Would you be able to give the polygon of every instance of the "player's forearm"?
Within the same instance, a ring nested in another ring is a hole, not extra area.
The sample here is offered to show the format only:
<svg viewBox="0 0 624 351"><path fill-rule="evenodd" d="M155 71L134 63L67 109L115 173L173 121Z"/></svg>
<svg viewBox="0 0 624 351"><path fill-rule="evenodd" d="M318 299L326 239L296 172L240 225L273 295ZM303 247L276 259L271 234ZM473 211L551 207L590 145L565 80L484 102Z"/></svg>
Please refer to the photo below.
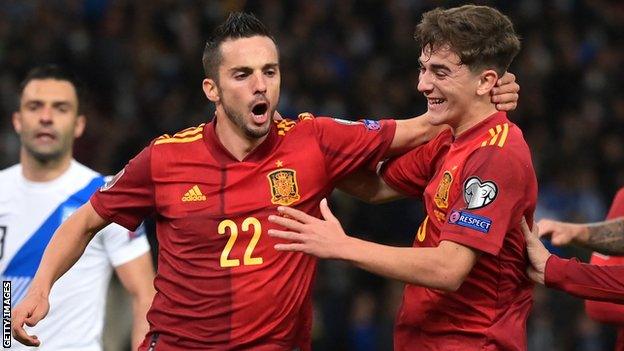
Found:
<svg viewBox="0 0 624 351"><path fill-rule="evenodd" d="M100 225L89 216L89 209L93 210L88 203L88 209L86 205L82 206L59 227L53 236L45 251L38 269L33 281L31 290L38 290L47 294L56 280L71 268L80 257L91 239L105 224Z"/></svg>
<svg viewBox="0 0 624 351"><path fill-rule="evenodd" d="M441 257L439 248L427 248L393 247L365 241L351 237L345 247L340 249L341 253L340 258L348 261L365 270L389 278L399 280L403 282L448 291L453 291L457 290L465 278L454 269L452 260Z"/></svg>
<svg viewBox="0 0 624 351"><path fill-rule="evenodd" d="M624 218L619 218L613 220L589 224L584 229L584 235L580 235L575 238L574 242L579 245L583 246L606 255L624 255Z"/></svg>
<svg viewBox="0 0 624 351"><path fill-rule="evenodd" d="M448 126L434 126L429 123L427 115L424 114L417 117L404 120L396 120L396 128L394 137L386 156L389 156L403 153L418 146L423 144L432 139L441 131Z"/></svg>
<svg viewBox="0 0 624 351"><path fill-rule="evenodd" d="M146 317L148 311L151 305L153 295L149 297L147 296L140 298L133 298L133 317L132 340L132 350L137 350L140 344L141 344L149 330L149 324Z"/></svg>
<svg viewBox="0 0 624 351"><path fill-rule="evenodd" d="M587 300L585 306L586 311L589 317L594 320L603 323L608 323L613 324L620 325L624 326L624 306L619 304Z"/></svg>
<svg viewBox="0 0 624 351"><path fill-rule="evenodd" d="M384 182L379 175L372 171L363 169L355 172L344 179L338 184L337 188L342 191L363 201L370 203L377 204L395 200L404 196L393 189Z"/></svg>
<svg viewBox="0 0 624 351"><path fill-rule="evenodd" d="M545 274L545 285L548 287L558 289L581 298L618 303L624 303L624 266L600 266L585 264L573 259L569 260L559 258L553 255L547 260Z"/></svg>

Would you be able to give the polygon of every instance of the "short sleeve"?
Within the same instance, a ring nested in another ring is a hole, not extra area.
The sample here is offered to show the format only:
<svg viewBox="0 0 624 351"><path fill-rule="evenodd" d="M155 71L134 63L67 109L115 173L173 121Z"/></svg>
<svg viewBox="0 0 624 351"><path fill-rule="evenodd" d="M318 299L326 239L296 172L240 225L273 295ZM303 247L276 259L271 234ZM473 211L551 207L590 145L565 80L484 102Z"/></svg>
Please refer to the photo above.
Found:
<svg viewBox="0 0 624 351"><path fill-rule="evenodd" d="M324 156L328 174L334 181L347 175L360 167L364 167L374 170L379 162L383 159L394 138L396 124L395 120L383 120L379 121L365 120L357 122L321 117L313 120L315 132L321 151Z"/></svg>
<svg viewBox="0 0 624 351"><path fill-rule="evenodd" d="M112 266L117 267L143 255L149 251L150 247L146 237L144 225L142 224L134 231L130 231L117 224L113 223L108 226L103 230L102 239L106 251Z"/></svg>
<svg viewBox="0 0 624 351"><path fill-rule="evenodd" d="M420 146L401 156L385 161L382 166L380 173L384 181L394 189L405 195L421 198L428 183L434 174L436 168L436 164L440 156L446 154L443 149L448 148L448 144L442 143L446 136L440 135L435 139L425 144Z"/></svg>
<svg viewBox="0 0 624 351"><path fill-rule="evenodd" d="M460 187L460 194L450 206L446 223L442 226L440 240L449 240L496 256L501 248L506 234L510 231L513 223L519 223L525 209L523 205L531 195L527 193L527 182L534 181L527 178L527 172L525 168L532 165L523 165L519 159L515 159L507 152L498 148L479 148L470 155L462 171Z"/></svg>
<svg viewBox="0 0 624 351"><path fill-rule="evenodd" d="M154 187L151 175L151 145L143 150L134 158L116 175L97 191L92 196L90 201L96 212L103 218L119 224L124 227L132 231L136 229L144 218L153 212L155 207L154 192Z"/></svg>

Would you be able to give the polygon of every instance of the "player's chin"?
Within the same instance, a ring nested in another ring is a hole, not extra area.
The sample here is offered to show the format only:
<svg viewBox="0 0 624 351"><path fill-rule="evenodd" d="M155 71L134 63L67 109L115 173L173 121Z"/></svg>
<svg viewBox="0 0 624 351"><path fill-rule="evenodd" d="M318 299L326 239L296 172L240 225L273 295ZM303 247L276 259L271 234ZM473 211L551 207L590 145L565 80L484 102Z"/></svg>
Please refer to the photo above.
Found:
<svg viewBox="0 0 624 351"><path fill-rule="evenodd" d="M262 124L263 125L258 125L253 123L247 126L246 130L246 134L250 137L255 138L261 138L267 135L270 129L270 120L266 120L268 121Z"/></svg>

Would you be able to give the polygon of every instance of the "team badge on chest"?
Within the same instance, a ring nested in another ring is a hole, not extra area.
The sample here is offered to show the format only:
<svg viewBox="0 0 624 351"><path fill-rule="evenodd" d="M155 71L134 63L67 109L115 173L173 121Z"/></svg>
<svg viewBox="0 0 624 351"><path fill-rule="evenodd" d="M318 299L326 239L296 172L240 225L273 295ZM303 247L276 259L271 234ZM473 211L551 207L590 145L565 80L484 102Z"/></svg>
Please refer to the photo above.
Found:
<svg viewBox="0 0 624 351"><path fill-rule="evenodd" d="M286 206L292 204L300 199L296 177L296 171L291 169L287 169L279 169L272 172L267 175L269 182L272 196L271 201L273 204Z"/></svg>
<svg viewBox="0 0 624 351"><path fill-rule="evenodd" d="M439 184L436 193L434 197L434 201L438 208L444 209L448 208L448 204L449 192L450 186L453 180L452 174L448 171L445 171Z"/></svg>

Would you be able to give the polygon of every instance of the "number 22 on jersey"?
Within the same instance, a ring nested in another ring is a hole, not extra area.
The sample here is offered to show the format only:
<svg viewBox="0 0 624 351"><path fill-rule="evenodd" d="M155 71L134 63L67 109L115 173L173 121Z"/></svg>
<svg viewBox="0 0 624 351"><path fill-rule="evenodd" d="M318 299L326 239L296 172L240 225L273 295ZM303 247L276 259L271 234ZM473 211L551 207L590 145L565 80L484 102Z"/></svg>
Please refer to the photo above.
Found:
<svg viewBox="0 0 624 351"><path fill-rule="evenodd" d="M220 256L220 266L226 268L240 266L240 259L229 258L230 253L237 240L239 231L238 226L234 221L227 219L220 222L218 226L218 233L222 235L226 234L226 229L229 229L230 236ZM262 230L260 221L254 217L249 217L242 221L241 228L243 232L247 232L253 230L253 235L245 251L243 259L243 265L258 265L263 263L263 257L252 257L253 252L257 244L260 239Z"/></svg>

